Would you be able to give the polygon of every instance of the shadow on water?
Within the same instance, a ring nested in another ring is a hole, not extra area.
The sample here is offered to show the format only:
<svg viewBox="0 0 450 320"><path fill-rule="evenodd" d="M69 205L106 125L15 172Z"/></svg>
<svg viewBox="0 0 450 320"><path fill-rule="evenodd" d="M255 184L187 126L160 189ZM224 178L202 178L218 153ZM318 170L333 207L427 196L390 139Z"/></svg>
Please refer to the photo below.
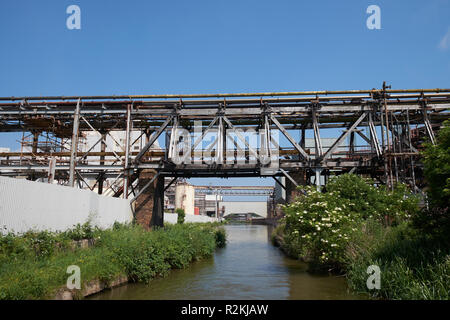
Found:
<svg viewBox="0 0 450 320"><path fill-rule="evenodd" d="M165 278L160 278L152 280L149 285L139 284L131 284L105 291L90 298L93 299L148 299L152 300L161 299L254 299L359 299L364 298L348 292L345 278L325 275L314 275L307 272L307 265L298 261L287 258L279 249L272 246L270 239L271 227L262 225L239 225L226 225L228 240L226 248L217 250L213 258L193 263L186 269L173 271Z"/></svg>

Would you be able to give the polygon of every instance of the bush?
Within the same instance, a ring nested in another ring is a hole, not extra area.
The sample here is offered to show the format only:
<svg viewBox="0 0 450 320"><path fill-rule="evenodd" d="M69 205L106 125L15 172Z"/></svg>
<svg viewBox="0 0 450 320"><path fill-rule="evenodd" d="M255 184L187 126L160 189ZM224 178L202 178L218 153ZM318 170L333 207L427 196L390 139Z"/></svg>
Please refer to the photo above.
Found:
<svg viewBox="0 0 450 320"><path fill-rule="evenodd" d="M215 233L215 238L216 246L219 248L224 248L226 245L227 240L226 236L226 232L225 229L221 228L218 228Z"/></svg>
<svg viewBox="0 0 450 320"><path fill-rule="evenodd" d="M179 224L183 224L185 219L185 213L184 209L178 208L174 211L176 212L178 216L177 217L177 223Z"/></svg>
<svg viewBox="0 0 450 320"><path fill-rule="evenodd" d="M288 244L287 251L292 255L314 264L323 264L329 266L335 266L339 265L345 245L349 238L351 232L356 225L359 217L350 210L350 201L339 197L337 193L330 192L326 194L317 191L312 187L308 187L304 195L293 203L284 208L285 216L285 230L284 241Z"/></svg>
<svg viewBox="0 0 450 320"><path fill-rule="evenodd" d="M344 271L346 262L345 252L354 233L361 228L364 221L370 219L386 225L397 224L410 218L417 210L418 198L408 192L404 185L398 185L393 192L389 192L383 187L374 187L372 180L365 180L357 175L346 174L333 178L327 185L327 192L322 193L311 187L306 187L306 193L298 198L292 203L283 208L285 213L282 243L283 249L291 256L310 262L310 266L316 269L328 268Z"/></svg>
<svg viewBox="0 0 450 320"><path fill-rule="evenodd" d="M39 232L35 231L28 231L22 235L18 236L11 232L2 236L0 234L0 265L2 261L18 260L26 257L41 258L45 258L69 247L69 239L67 239L64 233L55 233L47 231L43 231Z"/></svg>
<svg viewBox="0 0 450 320"><path fill-rule="evenodd" d="M450 121L445 121L442 128L439 132L437 138L437 144L435 145L428 143L423 153L424 173L428 185L427 190L427 194L429 202L429 206L425 208L413 218L415 227L434 237L443 239L441 241L448 241L448 236L450 232L450 216L449 212L450 200Z"/></svg>
<svg viewBox="0 0 450 320"><path fill-rule="evenodd" d="M450 205L450 121L448 120L444 122L437 136L436 145L432 145L431 143L427 143L423 155L424 173L428 187L427 193L431 206L442 208L448 208Z"/></svg>
<svg viewBox="0 0 450 320"><path fill-rule="evenodd" d="M406 218L410 218L417 213L418 209L419 198L411 193L404 184L397 184L393 191L389 191L385 186L376 187L373 180L369 179L364 179L356 175L350 174L344 174L330 180L327 186L328 192L334 193L338 193L340 197L351 201L350 209L359 214L362 219L370 219L374 218L387 225L400 222Z"/></svg>
<svg viewBox="0 0 450 320"><path fill-rule="evenodd" d="M68 230L64 232L65 236L70 239L73 240L77 241L85 239L92 239L94 238L96 233L100 231L98 227L93 227L90 223L89 221L81 225L82 224L79 224L75 225L73 229Z"/></svg>

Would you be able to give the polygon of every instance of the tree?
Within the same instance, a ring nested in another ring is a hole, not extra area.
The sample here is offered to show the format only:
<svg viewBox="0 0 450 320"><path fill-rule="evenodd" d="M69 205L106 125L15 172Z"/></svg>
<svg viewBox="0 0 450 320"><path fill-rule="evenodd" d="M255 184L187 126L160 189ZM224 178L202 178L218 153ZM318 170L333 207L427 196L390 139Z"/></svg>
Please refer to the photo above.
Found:
<svg viewBox="0 0 450 320"><path fill-rule="evenodd" d="M426 148L423 153L424 173L428 186L427 193L432 206L443 208L448 208L450 203L450 121L446 120L443 124L443 126L439 132L437 137L437 141L436 145L426 144Z"/></svg>
<svg viewBox="0 0 450 320"><path fill-rule="evenodd" d="M179 224L183 224L185 219L185 213L184 209L180 208L178 208L174 211L176 212L178 216L177 219L177 223Z"/></svg>
<svg viewBox="0 0 450 320"><path fill-rule="evenodd" d="M449 211L450 197L450 121L445 121L437 136L437 141L436 146L428 143L423 153L424 174L428 186L427 190L427 194L429 202L429 208L424 208L414 219L414 225L428 234L435 236L447 238L450 231L450 215Z"/></svg>

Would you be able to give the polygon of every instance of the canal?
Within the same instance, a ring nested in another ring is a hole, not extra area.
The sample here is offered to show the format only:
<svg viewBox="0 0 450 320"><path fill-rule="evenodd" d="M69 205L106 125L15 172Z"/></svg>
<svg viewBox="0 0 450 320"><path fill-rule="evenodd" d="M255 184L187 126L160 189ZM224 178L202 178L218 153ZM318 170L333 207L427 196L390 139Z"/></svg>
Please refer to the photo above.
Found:
<svg viewBox="0 0 450 320"><path fill-rule="evenodd" d="M307 266L301 262L287 258L280 250L271 244L270 237L272 227L261 225L237 225L225 225L228 237L228 242L226 248L218 249L213 258L193 263L186 269L171 271L167 277L152 280L149 285L141 284L130 284L100 293L89 298L92 299L168 299L296 299L361 299L362 297L349 293L347 287L345 278L327 275L314 275L307 272Z"/></svg>

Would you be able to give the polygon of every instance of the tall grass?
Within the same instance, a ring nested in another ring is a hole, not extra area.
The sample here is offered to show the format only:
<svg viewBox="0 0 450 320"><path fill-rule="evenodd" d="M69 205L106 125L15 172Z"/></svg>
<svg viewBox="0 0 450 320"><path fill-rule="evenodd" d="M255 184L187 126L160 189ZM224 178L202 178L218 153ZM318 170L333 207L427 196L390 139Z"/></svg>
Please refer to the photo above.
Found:
<svg viewBox="0 0 450 320"><path fill-rule="evenodd" d="M406 223L393 227L384 228L373 222L368 222L355 237L347 249L347 277L350 287L357 292L369 292L373 297L385 299L450 299L450 249L448 244L420 234ZM380 290L367 290L366 281L368 276L366 270L369 265L379 265L381 272L381 285Z"/></svg>

